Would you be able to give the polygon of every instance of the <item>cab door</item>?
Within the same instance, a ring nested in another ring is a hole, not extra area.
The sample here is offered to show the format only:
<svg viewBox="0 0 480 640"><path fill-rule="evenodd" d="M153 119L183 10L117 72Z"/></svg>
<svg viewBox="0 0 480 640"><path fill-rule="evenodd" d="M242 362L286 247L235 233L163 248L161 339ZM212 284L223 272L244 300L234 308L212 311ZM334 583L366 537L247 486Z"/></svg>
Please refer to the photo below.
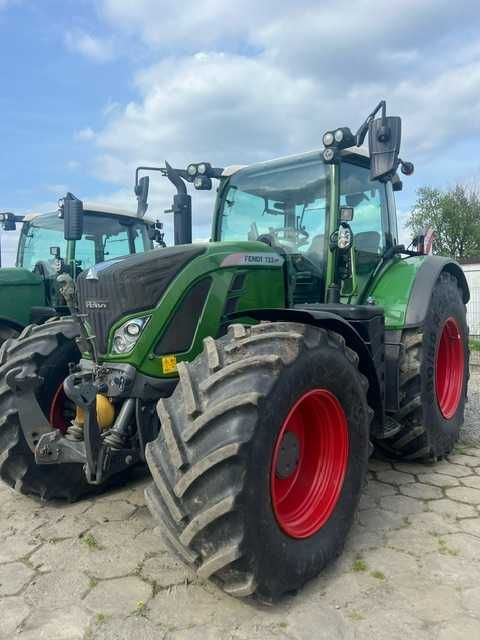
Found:
<svg viewBox="0 0 480 640"><path fill-rule="evenodd" d="M387 194L386 185L378 181L370 181L368 159L364 163L359 159L351 160L342 162L340 176L340 206L346 206L353 207L353 219L350 224L354 237L351 255L352 277L343 282L341 292L342 302L355 303L361 301L363 291L371 275L379 263L386 249L392 246L393 238L389 215L389 205Z"/></svg>

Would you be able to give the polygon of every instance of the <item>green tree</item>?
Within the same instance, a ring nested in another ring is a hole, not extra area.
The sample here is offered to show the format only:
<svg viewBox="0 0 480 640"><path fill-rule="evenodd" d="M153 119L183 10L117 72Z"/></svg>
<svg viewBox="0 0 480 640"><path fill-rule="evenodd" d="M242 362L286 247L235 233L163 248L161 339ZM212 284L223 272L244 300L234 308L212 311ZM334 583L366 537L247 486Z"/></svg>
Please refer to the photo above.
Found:
<svg viewBox="0 0 480 640"><path fill-rule="evenodd" d="M433 249L436 254L460 258L480 256L480 197L477 189L460 184L451 189L444 191L426 186L417 190L417 199L406 225L415 234L430 226L434 229L434 238Z"/></svg>

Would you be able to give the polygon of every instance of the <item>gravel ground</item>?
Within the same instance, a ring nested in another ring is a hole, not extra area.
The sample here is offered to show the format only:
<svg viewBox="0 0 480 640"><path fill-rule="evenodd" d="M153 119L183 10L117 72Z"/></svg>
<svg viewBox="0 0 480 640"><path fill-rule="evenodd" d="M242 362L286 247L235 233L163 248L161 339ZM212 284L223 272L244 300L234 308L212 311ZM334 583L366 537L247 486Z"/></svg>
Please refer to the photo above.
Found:
<svg viewBox="0 0 480 640"><path fill-rule="evenodd" d="M167 552L142 497L146 479L96 498L71 505L54 502L43 504L0 485L0 639L5 640L245 640L473 640L480 637L480 368L473 372L466 427L455 454L435 465L397 464L371 459L368 481L354 528L338 561L294 597L288 597L271 609L228 597L209 584L201 583Z"/></svg>

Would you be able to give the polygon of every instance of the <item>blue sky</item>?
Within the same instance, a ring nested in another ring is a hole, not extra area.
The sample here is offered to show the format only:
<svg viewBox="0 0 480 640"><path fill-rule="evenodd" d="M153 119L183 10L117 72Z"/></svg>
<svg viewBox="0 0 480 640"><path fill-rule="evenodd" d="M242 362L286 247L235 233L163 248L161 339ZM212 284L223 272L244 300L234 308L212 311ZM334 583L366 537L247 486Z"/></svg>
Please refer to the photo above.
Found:
<svg viewBox="0 0 480 640"><path fill-rule="evenodd" d="M0 0L0 120L1 210L48 210L67 188L83 198L94 198L133 208L132 177L138 163L162 163L166 159L181 166L192 160L210 160L214 164L245 163L319 147L323 130L347 124L355 129L379 99L386 97L391 113L403 116L404 136L402 155L416 164L415 177L404 180L404 191L397 200L402 222L415 198L415 189L423 183L446 187L460 180L480 179L480 15L476 1L404 0L393 8L391 2L332 0L273 0L227 3L215 0L180 3L151 0ZM158 180L152 186L152 213L159 213L169 205L171 190ZM204 199L195 213L196 236L208 237L210 207Z"/></svg>

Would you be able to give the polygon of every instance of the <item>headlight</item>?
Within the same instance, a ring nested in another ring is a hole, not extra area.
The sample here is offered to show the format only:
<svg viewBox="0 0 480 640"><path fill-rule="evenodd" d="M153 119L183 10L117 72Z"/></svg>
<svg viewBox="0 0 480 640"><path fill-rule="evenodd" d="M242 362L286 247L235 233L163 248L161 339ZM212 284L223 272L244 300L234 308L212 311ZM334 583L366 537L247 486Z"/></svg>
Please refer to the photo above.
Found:
<svg viewBox="0 0 480 640"><path fill-rule="evenodd" d="M192 177L196 175L197 173L197 165L193 164L191 164L187 166L187 174Z"/></svg>
<svg viewBox="0 0 480 640"><path fill-rule="evenodd" d="M334 140L334 136L332 132L326 132L323 137L323 145L327 147L333 144Z"/></svg>
<svg viewBox="0 0 480 640"><path fill-rule="evenodd" d="M122 354L130 352L135 345L144 328L150 319L150 316L145 316L131 319L122 324L115 332L113 338L113 345L112 349L113 353Z"/></svg>
<svg viewBox="0 0 480 640"><path fill-rule="evenodd" d="M344 133L342 129L337 129L334 134L334 138L337 143L341 143L344 138Z"/></svg>
<svg viewBox="0 0 480 640"><path fill-rule="evenodd" d="M326 162L328 162L332 161L335 155L334 149L328 148L323 151L323 157Z"/></svg>
<svg viewBox="0 0 480 640"><path fill-rule="evenodd" d="M197 168L198 174L203 175L205 175L207 172L207 167L206 163L202 163L197 166Z"/></svg>

